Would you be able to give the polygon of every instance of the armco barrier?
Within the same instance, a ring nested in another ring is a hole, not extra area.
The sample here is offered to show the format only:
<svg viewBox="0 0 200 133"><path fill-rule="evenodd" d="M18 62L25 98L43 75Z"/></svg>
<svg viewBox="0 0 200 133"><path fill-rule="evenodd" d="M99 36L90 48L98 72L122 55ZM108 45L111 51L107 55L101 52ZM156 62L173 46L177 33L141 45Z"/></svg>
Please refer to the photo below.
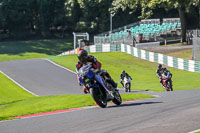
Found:
<svg viewBox="0 0 200 133"><path fill-rule="evenodd" d="M89 52L93 53L98 52L112 52L119 51L127 53L139 58L152 62L153 62L166 65L167 66L177 68L183 70L200 73L200 61L188 60L185 59L168 56L163 54L146 51L129 45L123 44L105 44L101 45L93 45L83 48ZM77 53L77 51L72 50L63 53L57 56L67 55Z"/></svg>
<svg viewBox="0 0 200 133"><path fill-rule="evenodd" d="M151 52L143 50L138 48L133 47L129 46L131 45L121 44L121 52L125 52L134 56L151 62L155 62L161 64L163 64L167 66L177 68L183 70L194 72L196 72L200 73L200 63L199 61L189 60L184 59L180 58L173 57L158 53Z"/></svg>
<svg viewBox="0 0 200 133"><path fill-rule="evenodd" d="M93 45L85 48L83 48L89 52L93 53L96 52L112 52L121 51L121 45L119 44L104 44L102 45Z"/></svg>

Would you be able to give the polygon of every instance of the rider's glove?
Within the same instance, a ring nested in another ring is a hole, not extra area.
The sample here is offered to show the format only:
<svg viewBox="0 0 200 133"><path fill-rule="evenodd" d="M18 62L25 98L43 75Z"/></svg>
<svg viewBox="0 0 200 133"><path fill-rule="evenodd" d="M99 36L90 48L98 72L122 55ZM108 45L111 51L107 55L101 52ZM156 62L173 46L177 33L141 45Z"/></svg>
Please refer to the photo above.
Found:
<svg viewBox="0 0 200 133"><path fill-rule="evenodd" d="M94 73L98 73L102 70L98 69L94 69L93 71Z"/></svg>

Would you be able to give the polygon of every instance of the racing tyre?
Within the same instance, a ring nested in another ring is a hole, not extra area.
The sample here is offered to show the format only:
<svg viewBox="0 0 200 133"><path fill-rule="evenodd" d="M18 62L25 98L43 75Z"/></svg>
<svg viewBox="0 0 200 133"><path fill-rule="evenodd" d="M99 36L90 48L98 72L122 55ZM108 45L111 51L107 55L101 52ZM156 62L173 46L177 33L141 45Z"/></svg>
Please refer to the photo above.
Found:
<svg viewBox="0 0 200 133"><path fill-rule="evenodd" d="M102 92L100 92L99 88L91 88L90 91L93 98L96 103L102 108L106 108L107 104L106 95Z"/></svg>
<svg viewBox="0 0 200 133"><path fill-rule="evenodd" d="M114 99L112 101L114 104L119 105L123 102L122 101L121 97L119 93L119 91L116 91L112 94L114 95Z"/></svg>

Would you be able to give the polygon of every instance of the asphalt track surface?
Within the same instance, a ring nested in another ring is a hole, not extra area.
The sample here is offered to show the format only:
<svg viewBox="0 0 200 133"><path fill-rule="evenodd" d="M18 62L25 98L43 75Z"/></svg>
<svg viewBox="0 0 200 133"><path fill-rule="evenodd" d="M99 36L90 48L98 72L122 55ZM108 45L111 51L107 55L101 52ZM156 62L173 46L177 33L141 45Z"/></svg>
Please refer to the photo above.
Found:
<svg viewBox="0 0 200 133"><path fill-rule="evenodd" d="M186 133L200 128L200 90L189 90L185 91L163 92L158 93L152 92L136 92L139 93L145 93L159 96L156 98L129 102L123 103L119 106L112 105L108 105L108 107L103 109L99 107L95 107L81 110L57 114L34 117L23 119L4 121L0 122L0 132L3 133L123 133L121 132L128 133ZM73 76L73 73L68 72L65 70L56 66L45 60L28 60L24 61L0 62L0 70L1 70L13 78L14 78L24 86L25 86L25 82L35 78L40 78L39 80L32 82L33 91L38 94L49 95L55 91L58 95L60 92L60 88L63 93L69 93L61 89L65 88L66 83L62 86L54 81L61 81L56 78L64 78L64 74L70 74L67 76ZM53 89L53 86L51 89L50 93L44 93L45 87L50 85L43 84L41 88L39 84L44 82L37 82L41 80L48 84L53 84L60 86ZM76 86L77 82L71 82L70 87ZM25 70L31 70L31 73L25 74ZM34 87L34 83L37 83L38 87L36 90ZM19 68L23 63L26 67ZM48 78L55 76L56 77L54 80ZM76 93L70 89L69 92L72 93L76 94ZM77 93L81 90L77 88ZM67 82L68 79L63 79ZM30 90L27 85L26 88ZM17 67L17 70L13 69ZM28 76L32 73L32 76ZM38 77L37 74L41 75ZM32 61L34 63L31 65ZM47 77L47 81L45 77Z"/></svg>
<svg viewBox="0 0 200 133"><path fill-rule="evenodd" d="M0 62L0 70L13 79L25 88L30 91L37 95L42 96L53 95L74 94L83 94L78 83L76 79L77 79L75 74L64 69L53 64L47 60L41 59L33 59L31 60L22 60L16 61Z"/></svg>

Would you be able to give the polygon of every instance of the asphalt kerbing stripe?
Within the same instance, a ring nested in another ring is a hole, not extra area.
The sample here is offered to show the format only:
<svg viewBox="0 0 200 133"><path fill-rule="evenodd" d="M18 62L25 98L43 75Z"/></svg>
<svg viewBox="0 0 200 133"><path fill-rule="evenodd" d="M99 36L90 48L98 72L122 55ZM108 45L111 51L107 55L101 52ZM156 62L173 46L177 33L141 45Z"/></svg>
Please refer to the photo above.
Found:
<svg viewBox="0 0 200 133"><path fill-rule="evenodd" d="M100 106L89 106L87 107L75 108L64 110L51 111L51 112L38 113L34 114L21 116L16 116L12 118L22 119L25 119L34 117L38 117L42 116L51 115L64 113L76 111L88 109L92 108L96 108ZM147 98L145 99L140 99L130 100L122 102L122 103L126 103L140 101L152 99L153 98ZM108 105L115 105L112 103L108 103Z"/></svg>
<svg viewBox="0 0 200 133"><path fill-rule="evenodd" d="M21 119L25 119L34 117L38 117L42 116L51 115L64 113L77 111L84 110L92 108L96 108L98 106L87 106L89 107L75 108L63 110L52 111L50 112L39 113L28 115L21 116L11 117L14 118Z"/></svg>
<svg viewBox="0 0 200 133"><path fill-rule="evenodd" d="M58 64L48 59L43 58L43 60L45 60L55 65L56 66L57 66L70 72L75 74L77 73L73 71Z"/></svg>
<svg viewBox="0 0 200 133"><path fill-rule="evenodd" d="M58 114L68 112L76 111L81 110L88 109L93 107L93 108L97 106L92 106L90 107L85 107L79 108L75 108L64 110L51 111L51 112L38 113L29 115L20 116L12 117L15 118L28 118L40 116L50 115L54 114Z"/></svg>
<svg viewBox="0 0 200 133"><path fill-rule="evenodd" d="M30 91L17 82L6 74L0 70L0 74L1 73L4 75L13 82L24 90L35 96L39 96L34 93Z"/></svg>

